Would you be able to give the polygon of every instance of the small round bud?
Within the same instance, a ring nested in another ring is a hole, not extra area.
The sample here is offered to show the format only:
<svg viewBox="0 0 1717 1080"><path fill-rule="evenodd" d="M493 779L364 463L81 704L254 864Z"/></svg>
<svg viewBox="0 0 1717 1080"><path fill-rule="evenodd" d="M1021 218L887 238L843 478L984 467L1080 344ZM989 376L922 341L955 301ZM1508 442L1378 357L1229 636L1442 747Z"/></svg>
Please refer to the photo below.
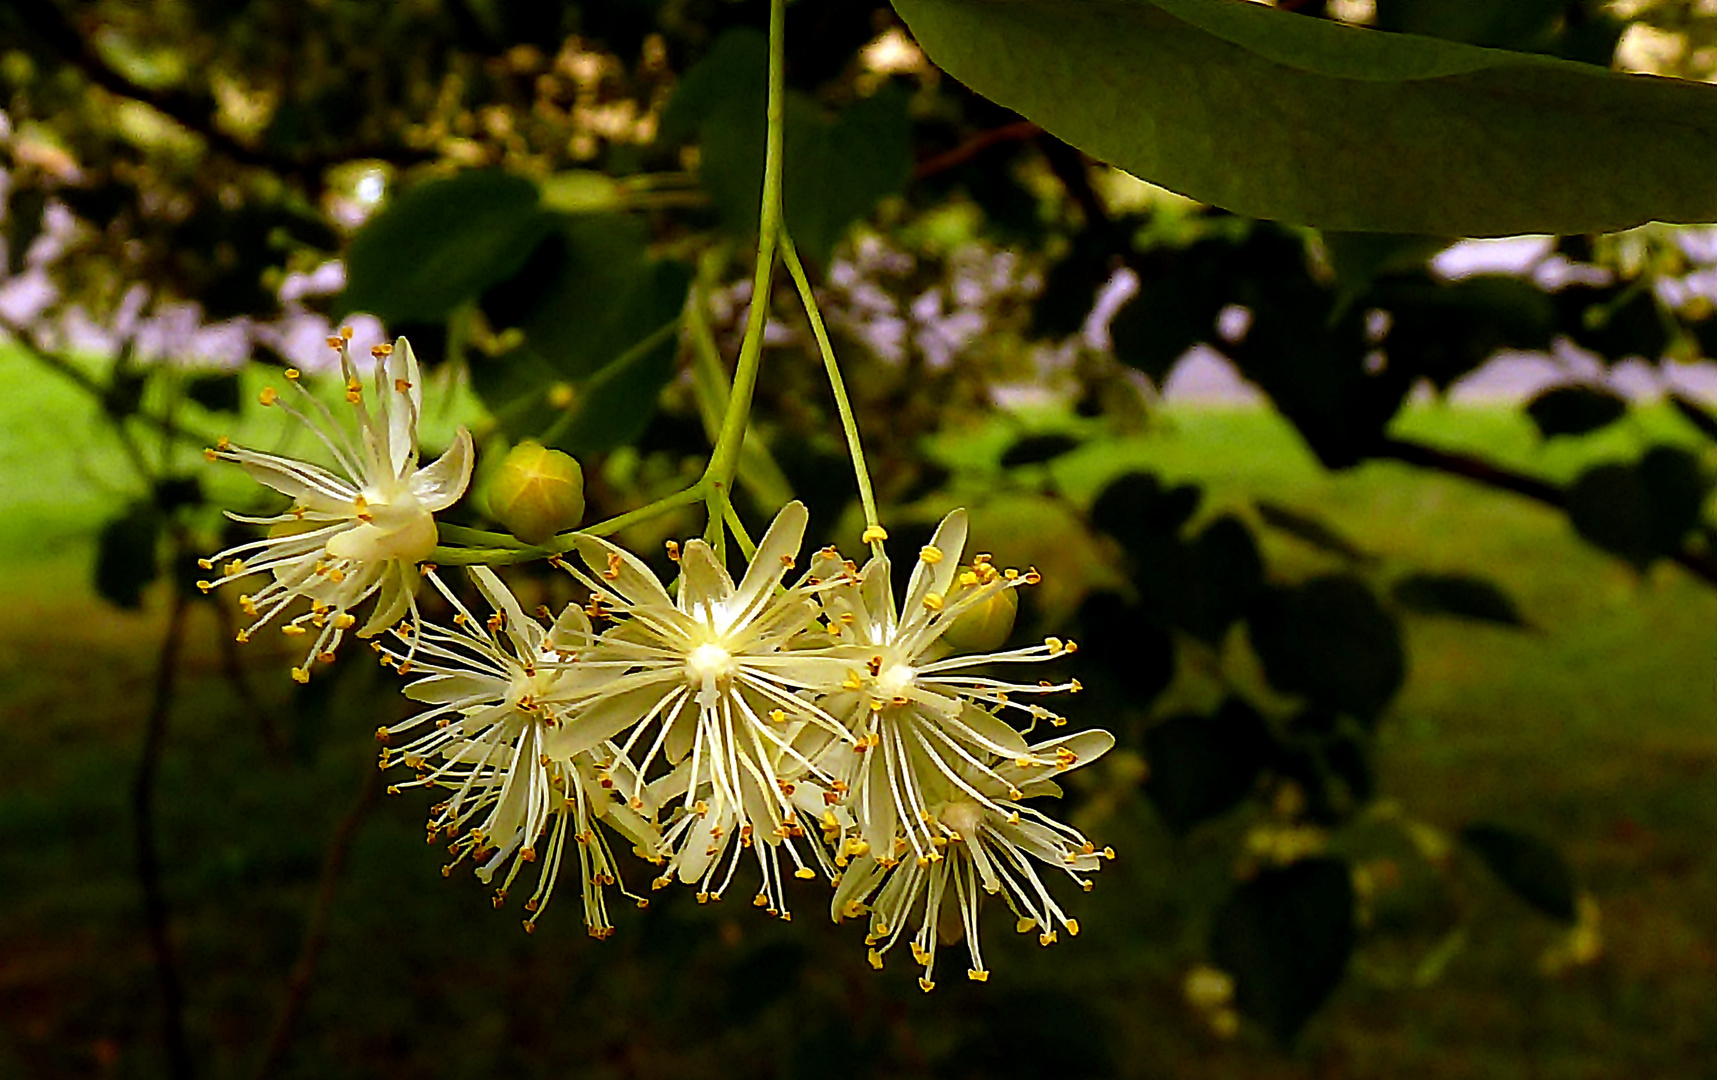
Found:
<svg viewBox="0 0 1717 1080"><path fill-rule="evenodd" d="M980 653L996 650L1004 644L1013 630L1018 608L1017 589L1010 587L995 588L985 600L962 612L944 632L942 638L948 645L962 652ZM948 602L958 602L963 598L957 593Z"/></svg>
<svg viewBox="0 0 1717 1080"><path fill-rule="evenodd" d="M532 544L543 543L559 532L574 528L582 521L585 506L582 468L572 456L527 439L514 447L505 458L490 483L488 495L489 507L494 516L519 539Z"/></svg>

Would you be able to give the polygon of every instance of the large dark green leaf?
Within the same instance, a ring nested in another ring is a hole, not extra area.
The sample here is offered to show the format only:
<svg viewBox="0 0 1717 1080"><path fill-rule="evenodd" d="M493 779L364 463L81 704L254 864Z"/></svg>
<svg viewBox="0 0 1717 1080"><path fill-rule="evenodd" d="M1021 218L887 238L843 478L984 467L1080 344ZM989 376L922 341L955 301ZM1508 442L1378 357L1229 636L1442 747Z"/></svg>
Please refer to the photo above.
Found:
<svg viewBox="0 0 1717 1080"><path fill-rule="evenodd" d="M429 181L408 190L361 229L353 239L348 259L348 285L339 306L342 311L367 311L387 321L435 320L520 269L553 222L540 208L538 188L529 181L500 171L485 170Z"/></svg>
<svg viewBox="0 0 1717 1080"><path fill-rule="evenodd" d="M160 562L158 548L162 526L161 515L149 501L139 501L103 525L98 536L93 581L97 593L110 603L125 609L137 609L141 604L142 591L160 575Z"/></svg>
<svg viewBox="0 0 1717 1080"><path fill-rule="evenodd" d="M976 91L1026 116L1080 149L1167 188L1244 214L1336 229L1453 235L1590 232L1621 229L1649 220L1701 222L1717 219L1717 187L1709 183L1710 158L1717 141L1717 89L1684 81L1625 75L1551 58L1352 27L1238 0L893 0L930 58Z"/></svg>
<svg viewBox="0 0 1717 1080"><path fill-rule="evenodd" d="M1493 824L1473 824L1462 830L1461 838L1504 883L1535 908L1561 921L1572 923L1577 915L1573 873L1559 852L1552 846L1538 837Z"/></svg>
<svg viewBox="0 0 1717 1080"><path fill-rule="evenodd" d="M1568 492L1568 510L1573 526L1586 540L1643 568L1678 550L1685 537L1698 523L1702 505L1710 485L1694 455L1678 448L1659 446L1649 450L1637 464L1600 464L1580 475Z"/></svg>
<svg viewBox="0 0 1717 1080"><path fill-rule="evenodd" d="M1265 1027L1280 1043L1290 1044L1341 981L1355 943L1354 902L1350 871L1344 861L1316 858L1265 871L1239 887L1217 914L1212 928L1211 949L1212 959L1235 978L1236 1002L1242 1013Z"/></svg>
<svg viewBox="0 0 1717 1080"><path fill-rule="evenodd" d="M1144 752L1151 771L1143 788L1170 828L1179 833L1231 809L1253 792L1258 776L1271 759L1276 745L1258 712L1240 698L1228 698L1212 716L1189 713L1173 715L1150 729L1144 736Z"/></svg>
<svg viewBox="0 0 1717 1080"><path fill-rule="evenodd" d="M1302 695L1316 703L1372 721L1401 687L1406 675L1406 658L1398 625L1360 578L1343 575L1316 577L1300 585L1269 590L1250 616L1251 642L1271 683L1281 690Z"/></svg>
<svg viewBox="0 0 1717 1080"><path fill-rule="evenodd" d="M642 219L625 215L587 214L562 219L513 276L484 292L483 310L494 326L522 332L523 342L503 355L473 362L474 386L513 438L532 437L575 454L607 449L636 439L654 412L658 394L672 376L677 337L672 328L684 306L691 275L686 264L650 256L648 227Z"/></svg>

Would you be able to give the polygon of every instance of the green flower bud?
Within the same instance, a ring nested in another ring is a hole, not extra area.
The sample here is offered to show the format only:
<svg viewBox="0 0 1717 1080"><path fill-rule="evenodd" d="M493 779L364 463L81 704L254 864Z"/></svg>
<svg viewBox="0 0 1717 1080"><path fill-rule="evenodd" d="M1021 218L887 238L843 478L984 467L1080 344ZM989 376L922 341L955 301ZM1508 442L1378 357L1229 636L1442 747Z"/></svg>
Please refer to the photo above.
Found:
<svg viewBox="0 0 1717 1080"><path fill-rule="evenodd" d="M1018 608L1017 589L1009 586L997 590L980 603L961 613L943 633L942 640L957 651L969 653L993 652L1004 644L1013 630ZM961 579L967 577L970 572L962 568Z"/></svg>
<svg viewBox="0 0 1717 1080"><path fill-rule="evenodd" d="M489 486L488 501L491 513L519 539L532 544L541 544L559 532L574 528L581 522L585 509L583 474L579 463L568 454L545 447L531 439L514 446L499 466Z"/></svg>

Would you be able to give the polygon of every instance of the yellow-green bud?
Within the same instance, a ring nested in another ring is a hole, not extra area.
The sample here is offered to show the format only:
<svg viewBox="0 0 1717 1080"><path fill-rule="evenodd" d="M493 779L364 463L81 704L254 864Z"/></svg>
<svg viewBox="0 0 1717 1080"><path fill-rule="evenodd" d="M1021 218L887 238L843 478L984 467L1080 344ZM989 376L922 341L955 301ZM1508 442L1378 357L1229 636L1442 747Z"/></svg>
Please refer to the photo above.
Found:
<svg viewBox="0 0 1717 1080"><path fill-rule="evenodd" d="M953 648L961 652L980 653L999 649L1006 641L1013 630L1018 608L1017 590L1012 587L1002 587L994 591L983 601L961 613L942 635L942 639Z"/></svg>
<svg viewBox="0 0 1717 1080"><path fill-rule="evenodd" d="M489 486L488 501L492 514L519 539L532 544L541 544L559 532L574 528L581 522L585 506L582 468L572 456L527 439L514 447L499 466Z"/></svg>

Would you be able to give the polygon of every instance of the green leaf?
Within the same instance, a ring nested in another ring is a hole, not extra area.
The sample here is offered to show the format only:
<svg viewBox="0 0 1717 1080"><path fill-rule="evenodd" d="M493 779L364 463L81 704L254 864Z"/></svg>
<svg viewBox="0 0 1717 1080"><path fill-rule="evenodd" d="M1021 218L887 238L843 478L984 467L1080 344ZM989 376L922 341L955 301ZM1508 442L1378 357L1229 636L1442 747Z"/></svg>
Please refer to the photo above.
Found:
<svg viewBox="0 0 1717 1080"><path fill-rule="evenodd" d="M1264 524L1318 549L1352 563L1361 564L1373 561L1371 556L1325 522L1305 512L1265 499L1259 499L1253 504Z"/></svg>
<svg viewBox="0 0 1717 1080"><path fill-rule="evenodd" d="M1644 570L1659 559L1675 553L1689 532L1699 523L1702 504L1711 486L1694 455L1674 447L1655 446L1636 464L1611 463L1595 466L1581 475L1569 490L1567 498L1569 517L1576 530L1587 540Z"/></svg>
<svg viewBox="0 0 1717 1080"><path fill-rule="evenodd" d="M1271 760L1276 746L1260 714L1243 700L1230 697L1210 716L1191 713L1176 714L1146 731L1142 747L1151 772L1143 788L1170 828L1180 834L1239 805L1255 788L1259 774Z"/></svg>
<svg viewBox="0 0 1717 1080"><path fill-rule="evenodd" d="M1297 586L1269 589L1250 615L1251 643L1270 682L1277 688L1368 721L1374 720L1400 688L1406 676L1406 657L1398 624L1361 579L1343 574L1313 578Z"/></svg>
<svg viewBox="0 0 1717 1080"><path fill-rule="evenodd" d="M1028 434L1014 441L1002 454L999 462L1003 468L1014 468L1047 463L1080 447L1081 441L1065 433L1053 433Z"/></svg>
<svg viewBox="0 0 1717 1080"><path fill-rule="evenodd" d="M1340 983L1355 943L1354 900L1350 871L1345 862L1330 858L1310 858L1279 868L1266 870L1240 886L1217 913L1211 931L1211 959L1234 978L1237 1007L1284 1045L1290 1044Z"/></svg>
<svg viewBox="0 0 1717 1080"><path fill-rule="evenodd" d="M1445 616L1524 628L1526 623L1512 599L1494 583L1482 578L1458 574L1411 573L1394 583L1392 593L1397 603L1407 609L1421 614Z"/></svg>
<svg viewBox="0 0 1717 1080"><path fill-rule="evenodd" d="M654 413L660 389L672 378L677 340L674 329L690 286L690 270L684 263L650 256L648 223L636 216L592 214L564 218L513 277L496 285L482 297L482 307L493 326L522 332L522 342L505 354L472 363L475 388L514 439L530 437L575 454L609 449L637 438Z"/></svg>
<svg viewBox="0 0 1717 1080"><path fill-rule="evenodd" d="M158 549L162 525L160 515L150 502L139 501L103 525L97 539L96 561L93 570L93 584L98 594L117 607L134 610L140 607L142 591L159 576L161 570Z"/></svg>
<svg viewBox="0 0 1717 1080"><path fill-rule="evenodd" d="M538 187L529 181L497 170L481 170L423 183L406 191L368 223L353 238L347 263L348 285L337 308L343 312L366 311L388 322L443 319L456 307L517 272L554 220L540 208Z"/></svg>
<svg viewBox="0 0 1717 1080"><path fill-rule="evenodd" d="M1022 114L1078 148L1161 186L1239 213L1334 229L1448 235L1609 232L1652 220L1699 223L1717 219L1717 188L1708 183L1711 144L1717 136L1717 88L1678 80L1626 75L1550 58L1358 28L1237 0L894 0L895 6L931 59L974 90Z"/></svg>
<svg viewBox="0 0 1717 1080"><path fill-rule="evenodd" d="M1677 391L1671 391L1668 395L1668 400L1677 413L1708 440L1717 441L1717 415L1693 399Z"/></svg>
<svg viewBox="0 0 1717 1080"><path fill-rule="evenodd" d="M193 377L187 380L184 387L185 394L191 400L204 408L214 412L237 413L241 404L241 390L239 376L235 373L218 373Z"/></svg>
<svg viewBox="0 0 1717 1080"><path fill-rule="evenodd" d="M1527 404L1526 411L1544 438L1571 435L1584 435L1608 426L1627 414L1627 402L1609 389L1592 386L1567 385L1552 388L1540 394Z"/></svg>
<svg viewBox="0 0 1717 1080"><path fill-rule="evenodd" d="M1577 918L1576 893L1573 873L1558 850L1543 840L1528 834L1496 825L1480 823L1467 826L1461 833L1461 840L1471 848L1502 882L1535 908L1556 919L1572 924Z"/></svg>

